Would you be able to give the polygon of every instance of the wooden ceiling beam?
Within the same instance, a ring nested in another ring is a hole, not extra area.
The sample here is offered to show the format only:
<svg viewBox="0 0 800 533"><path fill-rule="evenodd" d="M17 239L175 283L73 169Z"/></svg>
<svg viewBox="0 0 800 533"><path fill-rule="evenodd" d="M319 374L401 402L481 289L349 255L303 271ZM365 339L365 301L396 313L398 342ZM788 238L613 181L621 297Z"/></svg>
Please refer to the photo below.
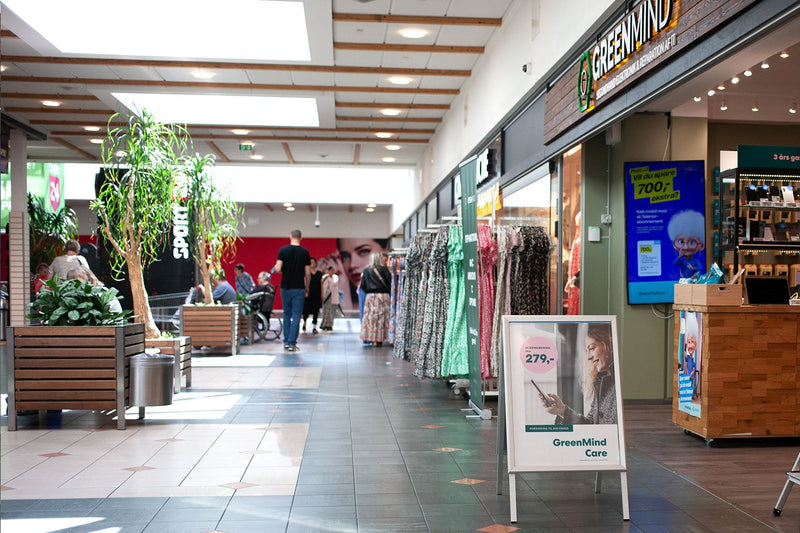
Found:
<svg viewBox="0 0 800 533"><path fill-rule="evenodd" d="M354 157L353 164L358 166L360 157L361 144L356 144L354 150Z"/></svg>
<svg viewBox="0 0 800 533"><path fill-rule="evenodd" d="M351 108L386 108L409 109L445 110L450 110L450 104L410 104L388 103L376 103L354 102L340 102L335 102L336 107Z"/></svg>
<svg viewBox="0 0 800 533"><path fill-rule="evenodd" d="M402 128L380 128L374 127L370 128L360 127L314 128L300 128L269 126L213 125L190 124L186 126L190 131L194 129L229 130L241 127L253 131L283 131L306 132L339 132L368 133L385 132L401 134L434 134L436 129ZM43 119L29 121L33 125L68 126L93 126L106 127L106 122L59 120L48 120ZM97 132L62 131L61 134L68 135L97 135ZM246 140L249 136L234 136Z"/></svg>
<svg viewBox="0 0 800 533"><path fill-rule="evenodd" d="M230 162L230 160L218 146L214 142L210 140L206 140L206 142L209 146L215 153L218 159L224 162Z"/></svg>
<svg viewBox="0 0 800 533"><path fill-rule="evenodd" d="M477 54L483 54L486 48L482 46L433 45L405 44L369 43L333 42L334 50L376 51L385 52L431 53L454 53Z"/></svg>
<svg viewBox="0 0 800 533"><path fill-rule="evenodd" d="M265 141L276 141L299 142L303 141L326 142L372 142L379 143L396 142L410 144L424 144L428 142L428 139L419 138L411 139L386 139L366 137L335 137L313 136L263 135L250 135L246 137L234 135L220 135L196 133L191 133L192 139L206 141L210 140ZM73 131L55 131L50 134L53 135L72 137L94 137L98 135L98 132Z"/></svg>
<svg viewBox="0 0 800 533"><path fill-rule="evenodd" d="M270 212L274 212L274 209L271 204L264 204L265 206Z"/></svg>
<svg viewBox="0 0 800 533"><path fill-rule="evenodd" d="M8 112L27 113L69 114L96 115L110 115L115 112L111 110L95 109L80 109L41 107L5 107L4 111Z"/></svg>
<svg viewBox="0 0 800 533"><path fill-rule="evenodd" d="M291 164L295 164L295 160L292 153L289 145L287 142L283 142L282 147L289 163Z"/></svg>
<svg viewBox="0 0 800 533"><path fill-rule="evenodd" d="M502 23L502 18L460 17L383 14L341 13L332 13L332 20L335 22L358 22L400 24L437 25L484 26L485 27L499 27Z"/></svg>
<svg viewBox="0 0 800 533"><path fill-rule="evenodd" d="M98 158L90 153L82 149L62 138L58 137L50 137L51 140L73 151L78 153L84 157L90 160L96 161Z"/></svg>
<svg viewBox="0 0 800 533"><path fill-rule="evenodd" d="M420 122L439 123L443 120L441 118L433 117L429 118L425 117L420 118L398 117L376 117L368 116L370 117L350 116L336 116L336 120L347 121L383 122Z"/></svg>
<svg viewBox="0 0 800 533"><path fill-rule="evenodd" d="M392 67L375 67L330 65L278 64L233 62L186 61L168 60L67 57L15 56L3 56L3 61L9 63L63 65L83 65L136 67L235 70L268 71L286 71L393 75L402 74L420 76L435 76L470 77L471 71L467 69L435 69Z"/></svg>
<svg viewBox="0 0 800 533"><path fill-rule="evenodd" d="M1 29L3 30L0 30L0 37L7 38L19 38L17 35L10 30L5 29Z"/></svg>
<svg viewBox="0 0 800 533"><path fill-rule="evenodd" d="M229 89L281 91L346 92L381 93L410 94L430 94L453 95L460 94L458 89L409 88L407 87L376 87L325 85L301 85L207 82L187 82L152 80L134 80L90 78L13 76L5 76L2 80L7 82L69 84L100 86L122 86L135 87Z"/></svg>

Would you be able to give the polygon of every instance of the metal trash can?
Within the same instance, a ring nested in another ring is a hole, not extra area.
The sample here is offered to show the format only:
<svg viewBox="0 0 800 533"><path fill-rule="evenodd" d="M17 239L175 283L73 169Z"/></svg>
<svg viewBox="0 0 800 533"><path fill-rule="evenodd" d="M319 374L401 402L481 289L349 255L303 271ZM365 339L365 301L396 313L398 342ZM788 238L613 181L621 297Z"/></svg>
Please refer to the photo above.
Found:
<svg viewBox="0 0 800 533"><path fill-rule="evenodd" d="M173 400L174 368L175 360L173 355L160 354L148 355L143 353L131 357L130 366L130 406L150 406L171 405Z"/></svg>

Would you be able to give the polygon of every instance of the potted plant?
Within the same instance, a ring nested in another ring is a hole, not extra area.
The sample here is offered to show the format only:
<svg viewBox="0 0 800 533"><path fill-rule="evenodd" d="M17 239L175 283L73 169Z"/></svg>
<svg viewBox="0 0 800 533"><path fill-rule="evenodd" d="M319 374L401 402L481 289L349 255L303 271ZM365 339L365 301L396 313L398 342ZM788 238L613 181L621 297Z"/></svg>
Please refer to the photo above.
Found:
<svg viewBox="0 0 800 533"><path fill-rule="evenodd" d="M27 200L29 220L30 242L30 264L33 270L40 264L50 264L55 257L63 253L66 242L70 239L77 238L78 228L78 220L75 211L70 208L62 208L55 212L50 211L45 208L43 199L28 193Z"/></svg>
<svg viewBox="0 0 800 533"><path fill-rule="evenodd" d="M211 173L215 160L212 154L202 155L197 154L186 160L179 181L180 194L185 200L188 223L193 236L190 240L190 254L198 265L203 285L204 305L185 305L182 309L181 332L185 335L191 335L195 345L216 346L230 346L231 354L236 354L239 338L238 305L224 306L215 306L212 295L211 278L214 272L221 269L222 259L234 256L242 210L230 197L229 192L216 187Z"/></svg>
<svg viewBox="0 0 800 533"><path fill-rule="evenodd" d="M39 320L42 325L9 328L8 405L8 430L17 430L16 411L56 409L117 410L118 429L125 429L125 412L129 399L128 375L132 356L144 352L144 324L126 324L129 311L113 311L112 304L117 295L116 289L94 286L89 282L53 279L48 281L31 304L32 312L28 317Z"/></svg>

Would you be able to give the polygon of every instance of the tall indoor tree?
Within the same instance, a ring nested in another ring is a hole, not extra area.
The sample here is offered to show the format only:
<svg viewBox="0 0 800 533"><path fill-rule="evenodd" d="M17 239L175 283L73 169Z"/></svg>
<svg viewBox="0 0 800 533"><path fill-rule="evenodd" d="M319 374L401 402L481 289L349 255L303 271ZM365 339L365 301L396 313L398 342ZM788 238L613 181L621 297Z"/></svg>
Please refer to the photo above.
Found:
<svg viewBox="0 0 800 533"><path fill-rule="evenodd" d="M113 274L122 276L126 268L131 289L135 321L145 323L146 338L156 338L161 335L152 316L144 283L144 269L157 258L165 242L173 215L173 192L176 174L190 142L186 127L158 122L152 115L143 109L138 113L131 114L124 125L111 128L112 122L119 117L116 113L109 121L108 133L102 148L102 159L106 179L101 185L97 199L90 204L99 217L99 229L112 247L109 252Z"/></svg>
<svg viewBox="0 0 800 533"><path fill-rule="evenodd" d="M198 266L203 282L205 304L213 303L212 292L210 280L212 271L221 268L222 259L233 257L243 211L241 207L231 199L229 191L217 188L213 181L212 170L216 161L213 154L196 154L185 161L182 177L185 182L179 185L182 194L185 198L189 227L192 234L190 241L191 254Z"/></svg>

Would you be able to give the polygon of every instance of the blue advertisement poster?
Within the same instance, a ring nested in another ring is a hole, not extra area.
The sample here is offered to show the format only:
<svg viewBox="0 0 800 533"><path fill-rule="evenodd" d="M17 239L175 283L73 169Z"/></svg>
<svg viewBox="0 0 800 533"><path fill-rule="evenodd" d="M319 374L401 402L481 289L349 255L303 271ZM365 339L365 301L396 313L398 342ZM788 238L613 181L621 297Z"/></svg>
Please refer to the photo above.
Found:
<svg viewBox="0 0 800 533"><path fill-rule="evenodd" d="M629 162L624 164L626 213L628 304L669 303L674 302L674 284L681 278L704 273L706 262L704 161L662 161L658 162Z"/></svg>
<svg viewBox="0 0 800 533"><path fill-rule="evenodd" d="M701 417L701 373L703 361L701 360L702 346L702 313L680 311L679 355L678 388L679 400L678 404L679 410L695 417Z"/></svg>

